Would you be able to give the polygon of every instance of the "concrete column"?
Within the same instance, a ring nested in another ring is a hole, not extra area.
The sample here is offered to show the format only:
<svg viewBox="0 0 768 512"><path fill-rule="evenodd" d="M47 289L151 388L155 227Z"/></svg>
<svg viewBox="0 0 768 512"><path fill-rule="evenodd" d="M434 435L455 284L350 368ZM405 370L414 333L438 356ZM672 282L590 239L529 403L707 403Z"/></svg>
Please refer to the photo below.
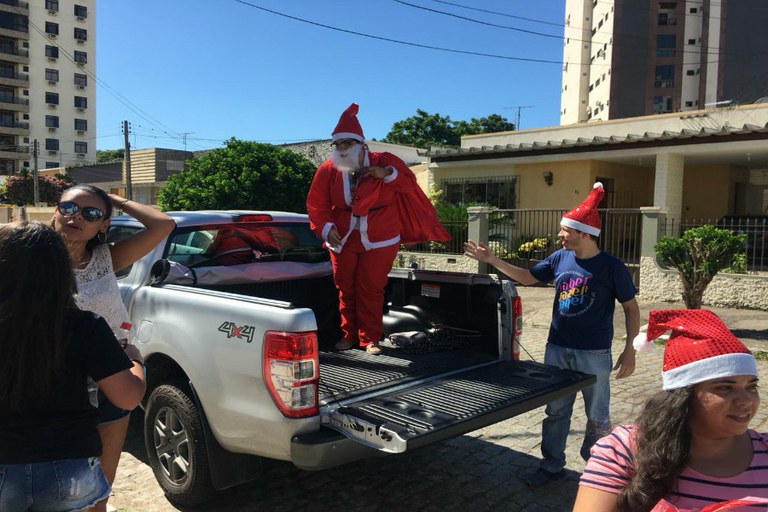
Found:
<svg viewBox="0 0 768 512"><path fill-rule="evenodd" d="M666 219L666 211L657 207L641 207L642 223L641 257L655 257L654 246L664 234L663 229Z"/></svg>
<svg viewBox="0 0 768 512"><path fill-rule="evenodd" d="M488 243L489 235L489 215L496 208L484 207L467 207L468 217L468 235L469 239L478 243L481 242ZM478 261L478 266L477 273L488 273L488 264Z"/></svg>
<svg viewBox="0 0 768 512"><path fill-rule="evenodd" d="M656 158L655 180L654 191L654 202L653 206L666 210L668 218L676 221L680 221L682 214L682 202L684 167L684 156L677 154L663 153L659 153Z"/></svg>

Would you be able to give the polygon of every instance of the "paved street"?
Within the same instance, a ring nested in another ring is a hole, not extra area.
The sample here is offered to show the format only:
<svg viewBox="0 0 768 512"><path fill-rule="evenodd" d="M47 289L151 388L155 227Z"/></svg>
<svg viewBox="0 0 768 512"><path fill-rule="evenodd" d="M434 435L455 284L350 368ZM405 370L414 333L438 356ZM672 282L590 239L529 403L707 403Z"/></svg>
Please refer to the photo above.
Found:
<svg viewBox="0 0 768 512"><path fill-rule="evenodd" d="M570 511L583 465L578 452L585 419L578 398L569 444L567 478L539 489L528 489L517 476L536 465L539 454L540 424L543 418L542 408L455 439L404 455L362 461L324 472L307 472L296 469L289 463L269 462L265 478L226 492L203 509L210 511L271 511L280 512L340 510L353 511L524 511L529 512ZM178 510L166 501L145 461L140 426L141 415L138 411L134 416L111 502L119 510L134 512L162 512ZM660 389L660 370L663 350L638 355L636 373L630 378L614 382L612 408L613 422L629 422L637 415L645 399ZM548 317L552 290L523 289L521 293L527 310L524 334L525 351L522 358L542 361L547 328L540 320ZM751 426L757 430L768 431L767 407L763 407ZM768 363L760 361L759 366L762 375L768 375ZM640 304L646 321L649 306Z"/></svg>

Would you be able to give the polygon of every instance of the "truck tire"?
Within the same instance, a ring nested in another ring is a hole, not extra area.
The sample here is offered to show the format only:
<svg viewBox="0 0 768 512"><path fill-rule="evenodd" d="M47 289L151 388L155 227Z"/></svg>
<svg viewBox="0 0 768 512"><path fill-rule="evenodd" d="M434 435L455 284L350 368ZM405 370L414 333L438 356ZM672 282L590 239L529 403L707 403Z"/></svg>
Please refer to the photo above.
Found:
<svg viewBox="0 0 768 512"><path fill-rule="evenodd" d="M158 482L171 503L184 506L197 506L211 499L216 493L212 481L207 449L201 417L198 407L186 385L173 383L158 386L150 395L145 412L144 431L145 445L150 465Z"/></svg>

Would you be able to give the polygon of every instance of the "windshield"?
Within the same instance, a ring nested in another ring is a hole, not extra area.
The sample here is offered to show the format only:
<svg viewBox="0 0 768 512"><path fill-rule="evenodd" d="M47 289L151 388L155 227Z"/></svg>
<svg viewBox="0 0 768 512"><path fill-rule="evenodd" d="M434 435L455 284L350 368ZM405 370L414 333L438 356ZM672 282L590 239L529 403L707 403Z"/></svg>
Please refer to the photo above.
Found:
<svg viewBox="0 0 768 512"><path fill-rule="evenodd" d="M324 262L330 259L328 253L322 246L321 242L305 223L270 223L258 222L203 226L181 229L170 239L166 251L166 258L188 267L213 266L227 266L266 261Z"/></svg>

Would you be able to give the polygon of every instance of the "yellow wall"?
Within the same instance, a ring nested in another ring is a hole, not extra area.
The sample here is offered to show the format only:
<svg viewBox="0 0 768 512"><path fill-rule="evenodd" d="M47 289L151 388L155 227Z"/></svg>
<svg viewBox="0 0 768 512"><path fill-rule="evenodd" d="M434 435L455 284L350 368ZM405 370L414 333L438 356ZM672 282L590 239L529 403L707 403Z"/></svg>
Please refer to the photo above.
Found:
<svg viewBox="0 0 768 512"><path fill-rule="evenodd" d="M634 208L653 205L653 185L655 173L653 169L625 165L593 160L574 160L572 161L542 162L519 164L508 163L480 166L469 164L465 167L439 168L434 169L435 182L440 189L443 179L517 176L517 209L569 209L579 204L590 191L597 177L613 178L616 201L610 207L619 208ZM553 172L553 184L549 187L544 180L544 172Z"/></svg>

